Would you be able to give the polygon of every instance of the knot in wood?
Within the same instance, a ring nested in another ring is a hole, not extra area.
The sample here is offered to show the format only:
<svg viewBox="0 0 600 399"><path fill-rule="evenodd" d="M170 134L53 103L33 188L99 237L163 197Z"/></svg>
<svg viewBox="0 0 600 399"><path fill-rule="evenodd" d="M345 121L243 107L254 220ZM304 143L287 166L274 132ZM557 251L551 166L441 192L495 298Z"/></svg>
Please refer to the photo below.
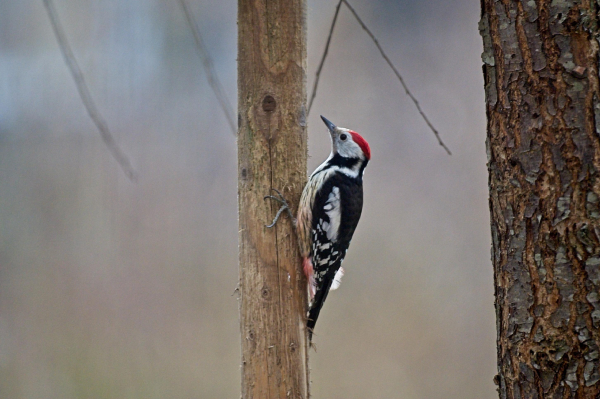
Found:
<svg viewBox="0 0 600 399"><path fill-rule="evenodd" d="M276 102L273 96L269 95L268 95L266 96L265 96L262 103L262 107L265 112L272 112L275 110L276 106Z"/></svg>
<svg viewBox="0 0 600 399"><path fill-rule="evenodd" d="M264 300L269 299L270 295L270 291L267 287L263 287L261 291L261 295Z"/></svg>

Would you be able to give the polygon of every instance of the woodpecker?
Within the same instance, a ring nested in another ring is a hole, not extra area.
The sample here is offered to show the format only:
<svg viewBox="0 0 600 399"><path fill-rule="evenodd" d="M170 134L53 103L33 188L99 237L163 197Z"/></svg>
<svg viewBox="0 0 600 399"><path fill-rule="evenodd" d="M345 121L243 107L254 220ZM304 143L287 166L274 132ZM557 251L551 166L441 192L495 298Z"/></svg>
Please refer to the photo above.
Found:
<svg viewBox="0 0 600 399"><path fill-rule="evenodd" d="M363 204L363 190L362 186L363 174L371 156L369 145L365 139L354 131L336 126L325 117L321 116L328 129L332 143L331 154L310 176L301 196L297 217L294 221L303 265L303 270L307 278L310 298L307 326L310 342L321 309L330 290L334 290L339 287L344 270L341 266L360 218ZM286 209L292 218L291 212L284 198L278 191L278 196L265 196L283 204L270 227L274 225L282 212Z"/></svg>

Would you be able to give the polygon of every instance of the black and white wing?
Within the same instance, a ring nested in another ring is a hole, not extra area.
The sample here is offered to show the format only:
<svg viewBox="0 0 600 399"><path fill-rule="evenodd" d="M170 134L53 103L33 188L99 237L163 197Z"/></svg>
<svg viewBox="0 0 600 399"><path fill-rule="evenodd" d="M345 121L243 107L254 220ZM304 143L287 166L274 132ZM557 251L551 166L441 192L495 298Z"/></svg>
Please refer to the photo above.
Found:
<svg viewBox="0 0 600 399"><path fill-rule="evenodd" d="M315 295L310 307L307 326L312 331L324 302L330 290L338 287L343 271L341 265L360 217L362 209L362 181L358 179L349 179L347 175L340 173L334 173L323 185L317 194L313 206L312 246L311 252L314 271L315 289Z"/></svg>

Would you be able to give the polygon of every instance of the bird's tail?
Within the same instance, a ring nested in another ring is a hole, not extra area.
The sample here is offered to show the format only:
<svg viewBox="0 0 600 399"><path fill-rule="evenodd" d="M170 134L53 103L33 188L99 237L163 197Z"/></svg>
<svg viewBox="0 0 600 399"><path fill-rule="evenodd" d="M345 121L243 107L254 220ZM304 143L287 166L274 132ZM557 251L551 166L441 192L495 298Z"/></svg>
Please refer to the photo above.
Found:
<svg viewBox="0 0 600 399"><path fill-rule="evenodd" d="M312 337L315 325L322 307L326 299L333 281L333 278L328 276L322 283L322 286L316 292L308 312L307 329L308 330L309 342L312 346Z"/></svg>

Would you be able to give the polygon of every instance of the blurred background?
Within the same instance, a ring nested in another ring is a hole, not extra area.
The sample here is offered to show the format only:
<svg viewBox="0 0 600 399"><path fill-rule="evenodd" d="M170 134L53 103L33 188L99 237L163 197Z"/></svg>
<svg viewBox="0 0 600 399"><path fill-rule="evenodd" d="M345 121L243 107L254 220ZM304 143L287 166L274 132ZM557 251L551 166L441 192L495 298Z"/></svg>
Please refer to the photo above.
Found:
<svg viewBox="0 0 600 399"><path fill-rule="evenodd" d="M237 296L237 188L236 141L206 79L186 17L176 0L55 0L56 8L95 102L139 176L137 184L127 179L105 146L87 114L59 48L41 0L0 0L0 399L141 398L240 398L240 345ZM376 35L454 155L445 154L365 32L343 5L309 122L310 172L329 155L329 137L319 115L361 133L370 143L373 156L365 177L365 209L344 265L346 273L342 287L328 298L317 327L318 352L310 354L314 398L495 398L495 330L485 148L485 113L481 59L482 43L478 32L479 4L472 1L403 0L358 0L351 2ZM236 100L236 2L188 0L233 107ZM308 88L312 85L337 1L308 0Z"/></svg>

